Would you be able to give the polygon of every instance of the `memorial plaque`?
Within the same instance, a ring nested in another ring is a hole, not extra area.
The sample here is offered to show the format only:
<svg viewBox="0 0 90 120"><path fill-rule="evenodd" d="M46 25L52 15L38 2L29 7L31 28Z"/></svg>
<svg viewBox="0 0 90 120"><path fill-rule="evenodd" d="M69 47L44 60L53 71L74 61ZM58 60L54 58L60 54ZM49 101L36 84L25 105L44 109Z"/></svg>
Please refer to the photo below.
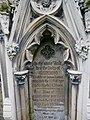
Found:
<svg viewBox="0 0 90 120"><path fill-rule="evenodd" d="M66 82L65 77L66 79L63 67L63 53L60 47L59 47L52 42L51 41L47 41L47 42L40 44L42 45L38 48L33 60L34 72L33 71L34 75L32 77L32 96L33 106L34 120L65 120L65 80Z"/></svg>

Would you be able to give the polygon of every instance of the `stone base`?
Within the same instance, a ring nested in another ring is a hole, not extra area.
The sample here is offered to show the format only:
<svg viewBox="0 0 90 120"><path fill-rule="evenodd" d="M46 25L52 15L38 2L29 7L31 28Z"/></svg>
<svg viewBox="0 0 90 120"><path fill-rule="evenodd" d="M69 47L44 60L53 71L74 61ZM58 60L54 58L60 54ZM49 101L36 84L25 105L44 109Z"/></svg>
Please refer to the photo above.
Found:
<svg viewBox="0 0 90 120"><path fill-rule="evenodd" d="M12 120L11 117L12 116L11 113L11 104L9 99L7 98L6 97L3 103L3 114L4 120Z"/></svg>

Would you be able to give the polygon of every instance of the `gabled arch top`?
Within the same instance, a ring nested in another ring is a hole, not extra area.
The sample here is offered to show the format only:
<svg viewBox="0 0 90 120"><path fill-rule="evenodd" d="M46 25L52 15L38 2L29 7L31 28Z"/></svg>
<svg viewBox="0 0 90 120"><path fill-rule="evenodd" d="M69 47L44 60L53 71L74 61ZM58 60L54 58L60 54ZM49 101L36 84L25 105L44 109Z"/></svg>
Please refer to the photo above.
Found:
<svg viewBox="0 0 90 120"><path fill-rule="evenodd" d="M44 15L36 19L31 23L29 25L21 39L18 41L16 41L20 43L20 51L18 56L19 58L19 62L22 63L23 63L22 57L23 58L25 54L24 52L28 49L26 48L31 44L35 42L39 45L40 43L40 38L42 37L42 33L47 29L51 32L53 37L54 37L54 40L55 44L59 43L60 35L63 40L63 42L67 45L65 46L69 46L70 50L71 48L74 53L75 53L74 47L75 45L75 40L71 32L70 31L60 20L53 16L49 15Z"/></svg>
<svg viewBox="0 0 90 120"><path fill-rule="evenodd" d="M49 23L48 24L56 26L61 32L65 34L65 36L71 37L69 38L72 39L74 42L75 40L75 39L72 33L68 27L61 21L57 18L51 15L45 15L41 16L36 19L31 23L29 24L23 36L22 35L22 39L19 41L16 42L21 42L23 39L26 40L23 38L30 37L28 36L35 32L38 28L41 28L39 27L45 24L45 23Z"/></svg>

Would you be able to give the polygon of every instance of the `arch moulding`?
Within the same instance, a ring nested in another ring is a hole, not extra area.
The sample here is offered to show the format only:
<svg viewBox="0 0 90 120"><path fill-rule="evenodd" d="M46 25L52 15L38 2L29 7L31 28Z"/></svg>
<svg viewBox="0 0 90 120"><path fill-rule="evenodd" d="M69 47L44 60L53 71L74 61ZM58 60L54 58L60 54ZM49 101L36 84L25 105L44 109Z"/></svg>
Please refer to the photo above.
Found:
<svg viewBox="0 0 90 120"><path fill-rule="evenodd" d="M29 50L32 49L33 49L39 46L41 41L39 40L44 36L42 35L45 30L49 30L51 33L51 35L54 39L54 43L57 44L58 44L64 47L65 49L64 55L64 59L65 63L66 61L71 64L72 64L73 68L74 69L78 68L77 67L75 54L76 54L77 57L77 55L74 48L75 44L75 40L69 29L59 20L55 17L50 15L44 15L34 20L28 27L21 40L15 42L19 43L20 49L18 54L15 60L19 62L15 62L17 63L17 68L18 70L23 69L24 62L25 64L28 59L31 63L33 59L33 55L31 51ZM24 59L26 55L27 59L27 60Z"/></svg>
<svg viewBox="0 0 90 120"><path fill-rule="evenodd" d="M63 52L63 60L64 60L62 65L64 66L65 74L66 76L67 72L67 68L68 69L72 68L71 69L75 70L79 69L77 67L77 63L78 61L76 52L74 47L76 42L73 36L68 28L59 20L56 17L48 15L44 15L36 19L30 24L22 37L22 39L15 42L19 43L19 45L20 49L18 54L14 60L13 62L14 62L16 66L13 67L16 69L18 70L16 71L21 71L26 69L31 70L33 66L32 64L34 59L35 52L37 49L41 44L42 40L44 37L44 33L45 31L49 31L50 35L49 33L50 36L53 40L55 45L60 48ZM71 100L72 104L74 103L73 100ZM65 78L68 79L68 78L69 77ZM50 49L52 49L51 47ZM30 74L32 74L31 72ZM70 95L69 97L71 97ZM72 107L73 109L73 106Z"/></svg>

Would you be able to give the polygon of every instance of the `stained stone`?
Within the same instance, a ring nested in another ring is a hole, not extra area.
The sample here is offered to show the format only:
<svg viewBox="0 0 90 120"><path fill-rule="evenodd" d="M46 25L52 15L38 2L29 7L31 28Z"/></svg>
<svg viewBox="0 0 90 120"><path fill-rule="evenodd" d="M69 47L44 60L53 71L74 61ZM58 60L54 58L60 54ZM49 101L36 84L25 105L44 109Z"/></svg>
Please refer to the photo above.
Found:
<svg viewBox="0 0 90 120"><path fill-rule="evenodd" d="M1 118L0 120L3 120L2 117L3 116L3 101L2 101L2 89L1 89L1 85L0 85L0 118ZM1 84L1 83L0 83Z"/></svg>
<svg viewBox="0 0 90 120"><path fill-rule="evenodd" d="M58 49L56 49L56 45L51 41L45 40L48 41L44 43L42 42L41 46L38 48L36 53L35 54L34 60L33 62L34 70L32 78L32 103L34 116L34 120L65 120L66 112L67 110L68 112L66 105L68 104L66 103L65 102L66 90L65 91L66 78L64 72L63 66L62 64L63 60L63 56L62 52ZM45 53L45 48L47 49L46 51ZM67 97L66 96L66 101L67 101ZM48 50L47 48L46 46L48 46ZM50 50L52 51L54 52L50 52ZM48 51L49 49L49 53Z"/></svg>

